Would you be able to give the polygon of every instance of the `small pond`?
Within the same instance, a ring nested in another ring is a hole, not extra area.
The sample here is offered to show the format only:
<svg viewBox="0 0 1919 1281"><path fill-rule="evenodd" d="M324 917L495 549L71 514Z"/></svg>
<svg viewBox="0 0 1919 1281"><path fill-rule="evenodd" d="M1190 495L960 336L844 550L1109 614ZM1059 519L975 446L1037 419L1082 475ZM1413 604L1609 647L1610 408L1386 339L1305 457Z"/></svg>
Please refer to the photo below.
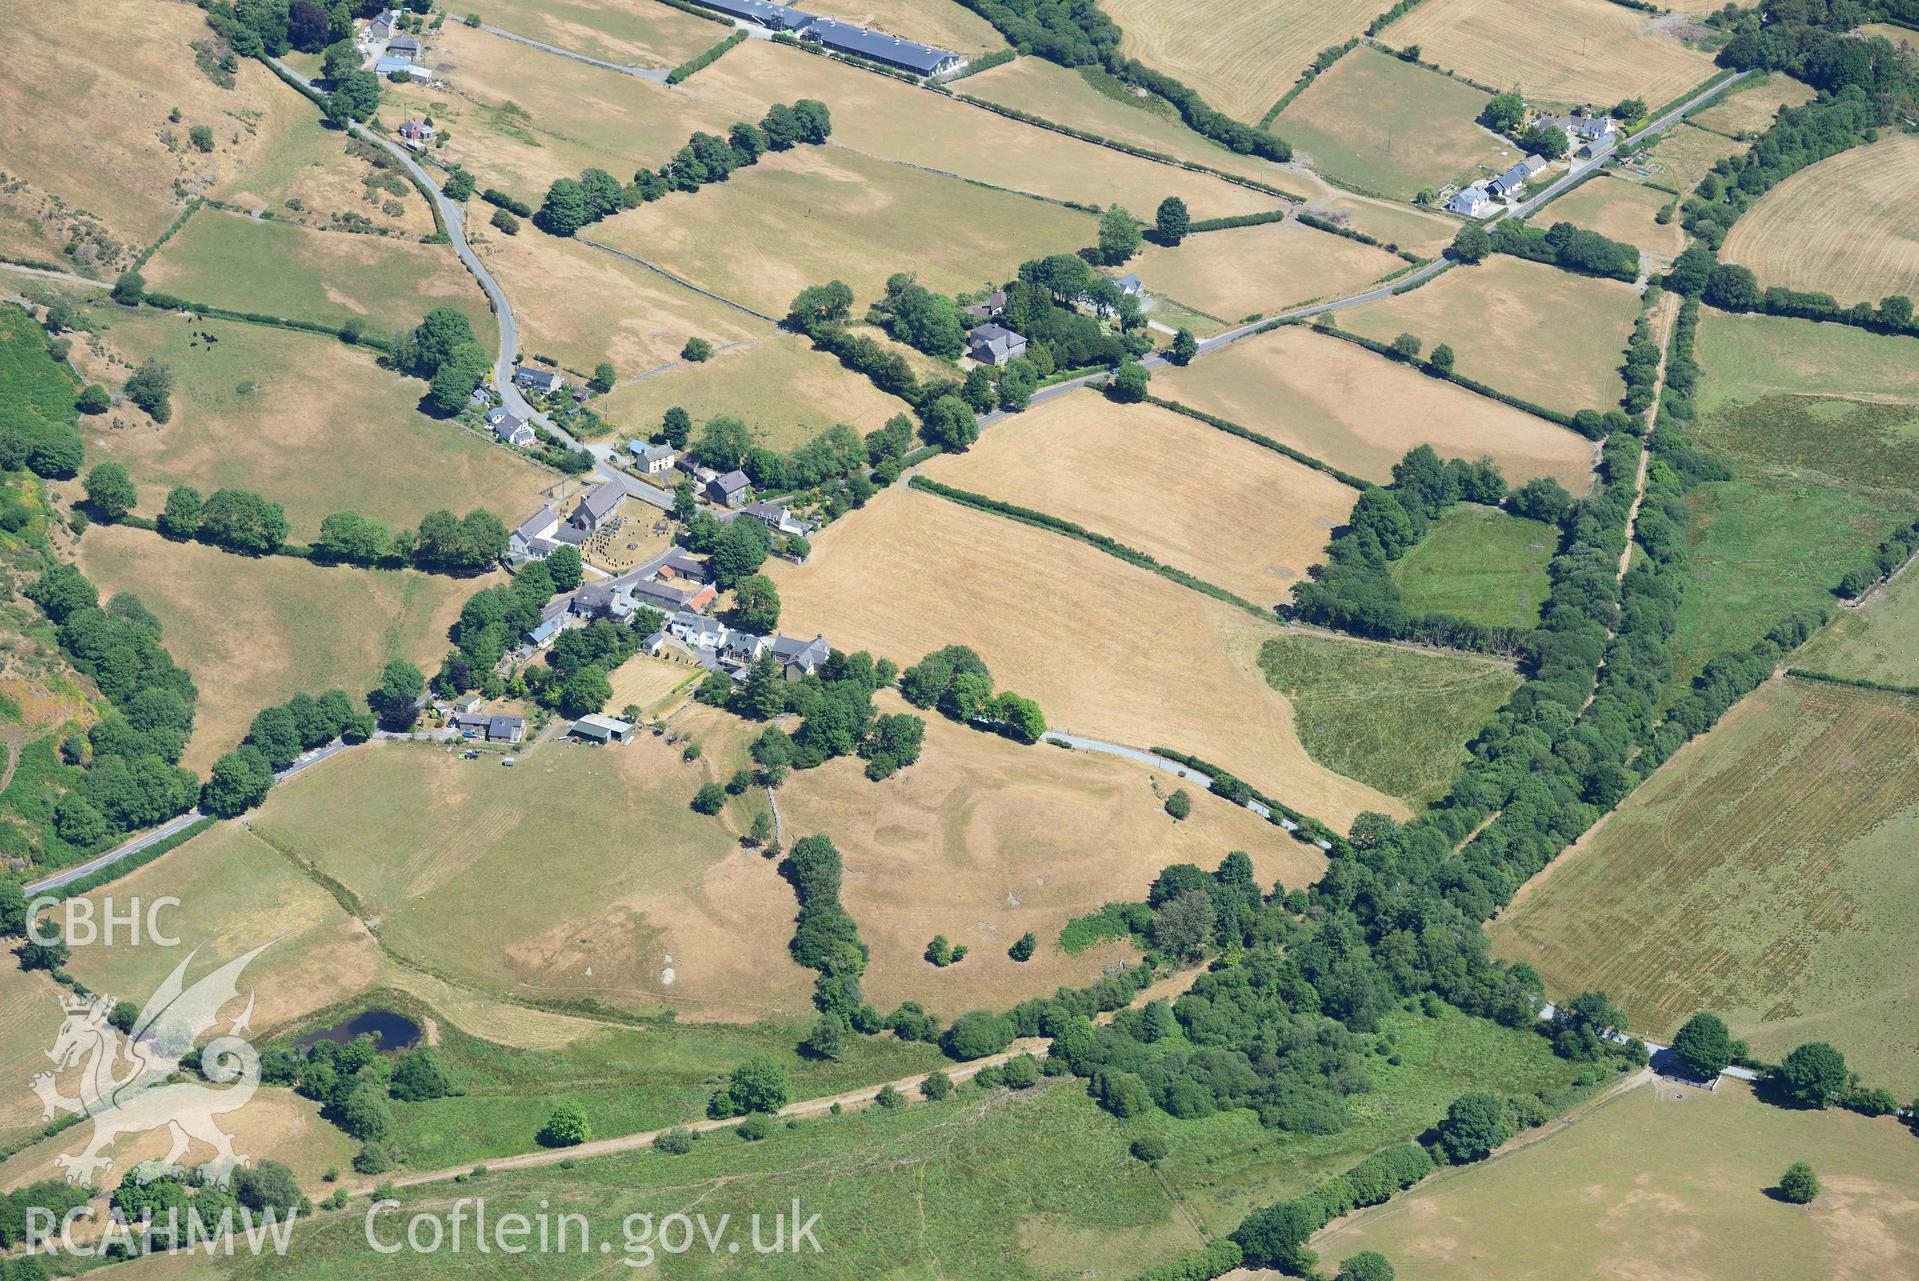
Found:
<svg viewBox="0 0 1919 1281"><path fill-rule="evenodd" d="M363 1035L371 1034L379 1037L380 1050L390 1052L406 1049L420 1041L422 1034L421 1026L410 1018L395 1011L377 1008L363 1011L335 1025L306 1034L294 1043L296 1049L305 1051L321 1040L345 1044Z"/></svg>

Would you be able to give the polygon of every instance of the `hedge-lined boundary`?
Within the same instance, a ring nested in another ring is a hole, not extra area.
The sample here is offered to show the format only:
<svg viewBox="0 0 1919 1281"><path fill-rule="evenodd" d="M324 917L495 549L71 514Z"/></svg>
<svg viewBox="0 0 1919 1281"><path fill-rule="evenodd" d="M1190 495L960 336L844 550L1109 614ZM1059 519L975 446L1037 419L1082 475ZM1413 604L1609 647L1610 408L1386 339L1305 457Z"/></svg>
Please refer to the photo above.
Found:
<svg viewBox="0 0 1919 1281"><path fill-rule="evenodd" d="M344 342L341 323L332 325L260 313L244 312L182 298L163 292L146 292L142 297L143 304L159 310L192 312L209 317L331 337ZM393 340L377 333L363 332L349 345L364 346L384 352L392 351Z"/></svg>
<svg viewBox="0 0 1919 1281"><path fill-rule="evenodd" d="M1411 252L1386 243L1371 235L1343 225L1332 220L1302 211L1297 216L1297 221L1312 229L1351 240L1392 253L1413 266L1423 266L1430 260Z"/></svg>
<svg viewBox="0 0 1919 1281"><path fill-rule="evenodd" d="M1229 183L1257 191L1296 204L1305 203L1305 198L1253 179L1247 178L1195 162L1110 139L1104 136L1062 124L1034 114L962 93L951 93L954 99L1001 116L1134 156L1193 172L1204 173Z"/></svg>
<svg viewBox="0 0 1919 1281"><path fill-rule="evenodd" d="M1649 122L1658 119L1681 105L1703 90L1722 88L1740 73L1735 69L1726 68L1718 71L1705 82L1649 111L1646 118ZM1687 112L1687 122L1691 123L1690 117L1698 111L1707 110L1725 99L1722 94L1702 102L1693 112Z"/></svg>
<svg viewBox="0 0 1919 1281"><path fill-rule="evenodd" d="M703 52L675 67L667 73L666 80L667 85L677 85L716 61L728 51L748 38L747 32L743 29L735 29L731 34Z"/></svg>
<svg viewBox="0 0 1919 1281"><path fill-rule="evenodd" d="M153 243L141 252L133 261L132 270L138 271L144 268L161 247L180 231L185 224L205 201L205 198L196 196L190 199L185 207Z"/></svg>
<svg viewBox="0 0 1919 1281"><path fill-rule="evenodd" d="M1861 678L1852 678L1795 667L1787 667L1784 674L1789 677L1809 681L1865 690L1906 696L1919 697L1919 686L1902 685Z"/></svg>
<svg viewBox="0 0 1919 1281"><path fill-rule="evenodd" d="M1573 415L1548 408L1501 391L1464 375L1440 372L1424 361L1405 361L1389 345L1330 326L1314 328L1316 332L1348 341L1438 380L1451 382L1475 393L1508 405L1575 431Z"/></svg>
<svg viewBox="0 0 1919 1281"><path fill-rule="evenodd" d="M815 41L804 41L786 31L773 33L772 42L830 60L840 62L889 77L917 87L928 87L940 92L946 92L936 86L927 85L916 75L853 55L832 51Z"/></svg>
<svg viewBox="0 0 1919 1281"><path fill-rule="evenodd" d="M79 276L74 269L75 264L65 264L44 260L27 258L8 254L0 253L0 262L66 276ZM88 283L98 284L103 288L111 288L111 282L103 281L88 281Z"/></svg>
<svg viewBox="0 0 1919 1281"><path fill-rule="evenodd" d="M1232 605L1266 621L1274 621L1273 610L1259 606L1232 592L1158 560L1150 555L1072 522L1033 509L1021 507L969 491L959 489L916 475L909 480L909 487L936 495L958 504L996 515L1077 540L1142 569L1146 569L1171 581Z"/></svg>
<svg viewBox="0 0 1919 1281"><path fill-rule="evenodd" d="M946 84L978 74L982 72L1013 61L1018 55L1018 50L1009 47L970 61L958 71L946 76L942 82Z"/></svg>
<svg viewBox="0 0 1919 1281"><path fill-rule="evenodd" d="M1359 37L1352 37L1341 44L1322 50L1315 58L1313 62L1263 116L1260 122L1261 129L1270 129L1273 121L1281 112L1321 75L1347 53L1362 43Z"/></svg>
<svg viewBox="0 0 1919 1281"><path fill-rule="evenodd" d="M1222 767L1199 757L1164 746L1153 746L1148 749L1151 754L1168 759L1207 775L1214 783L1223 778L1238 784L1245 789L1245 795L1267 807L1273 816L1269 821L1280 826L1282 818L1294 824L1293 834L1296 839L1315 844L1326 842L1322 848L1343 849L1347 843L1343 837L1323 822L1261 792L1240 780Z"/></svg>
<svg viewBox="0 0 1919 1281"><path fill-rule="evenodd" d="M1420 4L1423 0L1398 0L1393 6L1376 17L1371 21L1365 31L1367 37L1373 37Z"/></svg>
<svg viewBox="0 0 1919 1281"><path fill-rule="evenodd" d="M219 821L211 816L203 816L173 835L64 885L49 889L36 896L61 900L83 894L137 870L197 836ZM58 869L53 869L53 874L58 874Z"/></svg>
<svg viewBox="0 0 1919 1281"><path fill-rule="evenodd" d="M1164 398L1148 393L1145 397L1146 402L1196 420L1286 457L1293 461L1330 476L1349 486L1361 491L1377 487L1374 483L1246 427L1175 400Z"/></svg>
<svg viewBox="0 0 1919 1281"><path fill-rule="evenodd" d="M734 27L734 19L685 0L659 0L659 2L696 17L728 27Z"/></svg>
<svg viewBox="0 0 1919 1281"><path fill-rule="evenodd" d="M1282 221L1291 216L1291 209L1283 208L1259 213L1198 220L1191 223L1186 231L1189 235L1267 224Z"/></svg>

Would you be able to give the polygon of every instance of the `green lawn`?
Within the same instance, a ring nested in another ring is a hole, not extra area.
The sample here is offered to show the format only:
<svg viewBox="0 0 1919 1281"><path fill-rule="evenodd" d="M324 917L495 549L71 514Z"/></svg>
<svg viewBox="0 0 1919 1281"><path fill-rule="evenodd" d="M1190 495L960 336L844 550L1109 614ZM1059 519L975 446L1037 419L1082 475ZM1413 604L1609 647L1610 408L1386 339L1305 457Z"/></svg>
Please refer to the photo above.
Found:
<svg viewBox="0 0 1919 1281"><path fill-rule="evenodd" d="M1465 745L1520 683L1511 666L1480 657L1426 653L1408 647L1302 635L1288 635L1268 640L1259 657L1268 682L1293 704L1295 729L1308 753L1321 764L1396 797L1419 803L1440 796L1465 754Z"/></svg>
<svg viewBox="0 0 1919 1281"><path fill-rule="evenodd" d="M1558 544L1558 531L1546 524L1509 515L1498 508L1462 503L1445 512L1426 537L1391 567L1407 608L1415 613L1442 612L1497 627L1534 628L1550 585L1546 567Z"/></svg>
<svg viewBox="0 0 1919 1281"><path fill-rule="evenodd" d="M1863 608L1839 610L1828 627L1805 646L1794 659L1795 666L1850 679L1863 679L1898 685L1919 686L1919 575L1909 567L1885 589L1884 595Z"/></svg>
<svg viewBox="0 0 1919 1281"><path fill-rule="evenodd" d="M468 314L483 346L495 346L498 337L485 298L448 245L427 245L394 237L312 230L202 207L150 262L144 273L151 289L206 304L333 325L358 317L379 333L392 334L409 327L434 306L450 305Z"/></svg>

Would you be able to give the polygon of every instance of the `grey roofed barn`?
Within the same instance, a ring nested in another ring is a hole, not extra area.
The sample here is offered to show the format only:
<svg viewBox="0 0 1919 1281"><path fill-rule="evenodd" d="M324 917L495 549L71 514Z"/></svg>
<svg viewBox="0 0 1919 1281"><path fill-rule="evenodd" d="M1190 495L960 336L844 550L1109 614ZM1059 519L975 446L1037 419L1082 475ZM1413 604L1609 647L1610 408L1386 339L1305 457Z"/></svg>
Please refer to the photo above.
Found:
<svg viewBox="0 0 1919 1281"><path fill-rule="evenodd" d="M957 54L881 32L873 31L829 18L820 18L808 25L802 33L802 39L819 43L826 48L903 69L922 76L931 75L956 68L962 61Z"/></svg>

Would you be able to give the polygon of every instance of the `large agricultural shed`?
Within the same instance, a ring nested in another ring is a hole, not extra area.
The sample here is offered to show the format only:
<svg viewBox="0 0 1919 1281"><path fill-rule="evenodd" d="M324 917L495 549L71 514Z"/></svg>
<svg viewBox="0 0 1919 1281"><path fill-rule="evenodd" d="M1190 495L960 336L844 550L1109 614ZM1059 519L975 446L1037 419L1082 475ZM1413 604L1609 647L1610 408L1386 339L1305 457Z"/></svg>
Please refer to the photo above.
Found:
<svg viewBox="0 0 1919 1281"><path fill-rule="evenodd" d="M777 31L802 33L800 37L829 49L925 76L956 70L965 61L958 54L889 34L762 0L699 0L706 8Z"/></svg>

